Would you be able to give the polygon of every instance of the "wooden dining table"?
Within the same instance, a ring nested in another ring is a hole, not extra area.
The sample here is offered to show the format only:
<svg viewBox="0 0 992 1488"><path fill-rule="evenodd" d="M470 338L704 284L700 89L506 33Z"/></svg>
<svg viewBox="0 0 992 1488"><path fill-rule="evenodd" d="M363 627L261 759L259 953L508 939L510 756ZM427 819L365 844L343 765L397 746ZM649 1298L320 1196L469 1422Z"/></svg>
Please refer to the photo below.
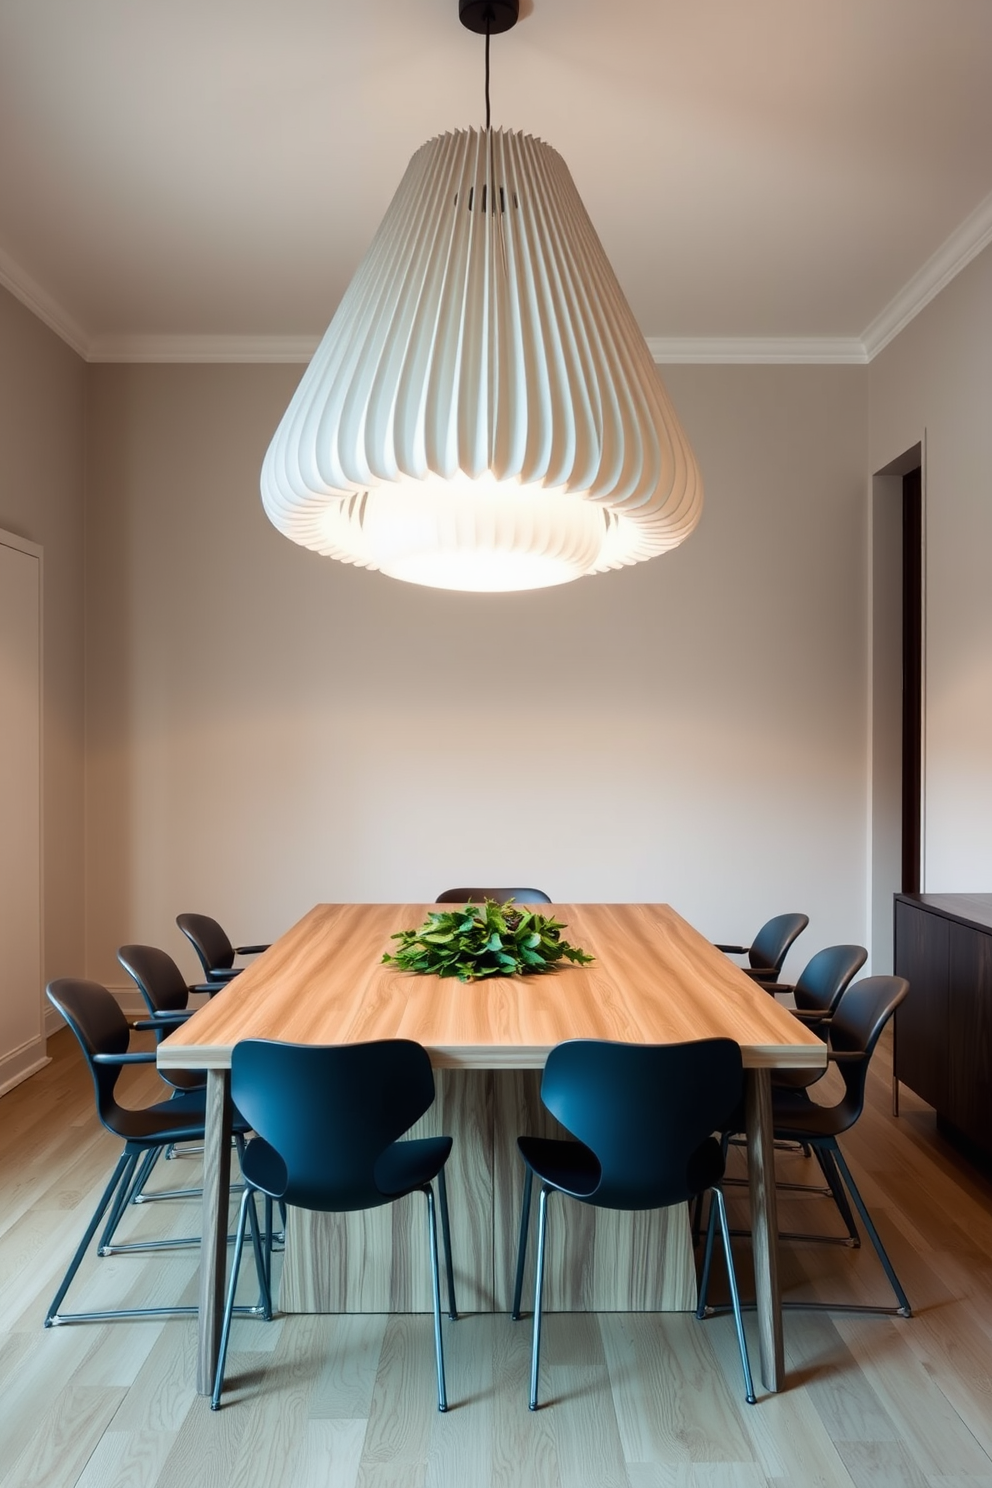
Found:
<svg viewBox="0 0 992 1488"><path fill-rule="evenodd" d="M549 974L462 982L402 972L382 960L397 932L419 925L436 906L421 904L319 904L157 1047L159 1068L207 1070L197 1389L209 1395L217 1356L226 1270L230 1171L230 1066L234 1045L249 1037L318 1045L404 1037L425 1045L434 1067L439 1096L423 1130L447 1130L456 1138L449 1170L453 1245L462 1311L506 1309L522 1170L513 1145L518 1132L551 1130L539 1100L540 1071L552 1047L568 1038L592 1038L656 1044L725 1036L740 1044L746 1073L746 1129L761 1376L768 1391L780 1389L783 1371L770 1084L772 1069L825 1067L825 1044L665 904L564 904L541 908L565 923L567 938L595 957L589 966L565 964ZM290 1210L281 1304L285 1311L427 1310L417 1241L396 1244L408 1228L361 1216L309 1216ZM686 1215L618 1216L572 1204L583 1213L570 1230L560 1224L559 1308L597 1310L695 1306L695 1281ZM602 1266L577 1265L575 1231L603 1257Z"/></svg>

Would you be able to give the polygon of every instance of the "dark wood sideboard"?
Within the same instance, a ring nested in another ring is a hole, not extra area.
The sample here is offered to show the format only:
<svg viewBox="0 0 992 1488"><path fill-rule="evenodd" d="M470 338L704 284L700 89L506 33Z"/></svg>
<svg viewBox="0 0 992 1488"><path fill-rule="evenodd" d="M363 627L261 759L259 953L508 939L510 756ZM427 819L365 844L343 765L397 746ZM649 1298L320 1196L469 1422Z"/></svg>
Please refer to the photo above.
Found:
<svg viewBox="0 0 992 1488"><path fill-rule="evenodd" d="M992 894L900 894L895 897L895 972L910 981L911 993L896 1014L895 1075L936 1109L939 1128L950 1138L964 1139L964 1147L992 1158Z"/></svg>

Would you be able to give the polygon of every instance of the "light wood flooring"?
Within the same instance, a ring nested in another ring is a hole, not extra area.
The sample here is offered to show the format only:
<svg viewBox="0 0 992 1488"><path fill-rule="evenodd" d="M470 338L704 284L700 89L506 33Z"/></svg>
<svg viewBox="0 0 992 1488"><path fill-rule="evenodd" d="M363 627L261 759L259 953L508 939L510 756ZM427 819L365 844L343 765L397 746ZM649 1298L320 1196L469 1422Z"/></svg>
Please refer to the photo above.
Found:
<svg viewBox="0 0 992 1488"><path fill-rule="evenodd" d="M745 1406L730 1319L667 1314L551 1315L546 1322L542 1377L546 1408L532 1415L525 1406L530 1325L500 1316L471 1316L444 1327L451 1412L440 1417L433 1392L431 1323L428 1316L289 1316L235 1323L224 1410L216 1414L194 1393L195 1323L186 1319L41 1329L43 1314L115 1159L118 1145L96 1122L91 1087L70 1034L51 1040L51 1065L0 1101L0 1479L6 1488L312 1488L449 1488L613 1488L992 1488L992 1187L935 1134L932 1113L905 1091L901 1119L890 1118L886 1052L877 1055L869 1111L843 1145L916 1311L914 1319L792 1312L785 1319L788 1385L784 1393ZM66 1306L193 1300L195 1252L87 1261ZM788 1296L890 1304L885 1280L869 1248L783 1246L784 1279ZM197 1233L198 1205L183 1202L134 1209L127 1224L136 1236ZM836 1226L836 1214L827 1199L782 1197L783 1228ZM158 1185L196 1178L197 1159L159 1165ZM151 1097L156 1077L147 1070L127 1073L135 1104ZM785 1156L779 1175L804 1178L807 1164ZM742 1285L749 1286L746 1240L739 1247ZM743 1190L735 1191L734 1208L742 1219Z"/></svg>

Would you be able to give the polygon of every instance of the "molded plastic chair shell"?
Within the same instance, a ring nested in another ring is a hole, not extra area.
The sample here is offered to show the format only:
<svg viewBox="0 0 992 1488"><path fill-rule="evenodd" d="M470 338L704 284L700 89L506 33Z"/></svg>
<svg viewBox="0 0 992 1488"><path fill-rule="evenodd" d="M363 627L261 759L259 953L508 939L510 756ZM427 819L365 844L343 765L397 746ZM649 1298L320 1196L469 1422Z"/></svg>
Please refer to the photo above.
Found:
<svg viewBox="0 0 992 1488"><path fill-rule="evenodd" d="M815 1105L801 1092L794 1096L788 1091L773 1091L773 1117L776 1137L807 1141L821 1136L834 1138L854 1125L863 1112L867 1075L871 1057L886 1023L909 992L909 984L904 978L882 975L863 979L845 989L834 1011L829 1028L828 1059L837 1066L844 1083L844 1094L834 1106Z"/></svg>
<svg viewBox="0 0 992 1488"><path fill-rule="evenodd" d="M193 946L201 963L205 978L213 982L225 982L238 975L243 968L234 967L235 955L257 955L269 949L269 945L234 946L218 921L206 915L191 913L181 913L176 920L177 925Z"/></svg>
<svg viewBox="0 0 992 1488"><path fill-rule="evenodd" d="M634 1210L659 1208L687 1201L710 1189L714 1197L706 1246L712 1247L715 1217L720 1217L747 1399L754 1399L720 1183L724 1169L723 1151L712 1133L726 1125L741 1102L743 1087L742 1057L739 1046L726 1038L655 1046L580 1039L557 1045L548 1056L541 1087L542 1103L577 1141L520 1136L517 1144L528 1170L525 1184L512 1315L519 1318L533 1174L541 1180L530 1404L536 1410L548 1193L555 1190L595 1207Z"/></svg>
<svg viewBox="0 0 992 1488"><path fill-rule="evenodd" d="M212 1402L213 1409L219 1408L232 1306L243 1244L246 1209L254 1210L254 1192L290 1205L326 1212L347 1212L379 1207L420 1189L427 1198L434 1304L435 1340L439 1410L447 1410L442 1347L433 1180L437 1179L447 1270L449 1316L456 1316L444 1169L453 1141L448 1135L399 1141L432 1105L436 1088L428 1054L419 1044L402 1039L336 1046L299 1045L267 1040L246 1040L234 1046L231 1068L231 1098L256 1134L246 1147L241 1167L245 1183Z"/></svg>
<svg viewBox="0 0 992 1488"><path fill-rule="evenodd" d="M868 958L865 947L852 944L844 944L825 948L812 957L792 987L780 984L768 990L794 993L796 1016L821 1037L826 1039L829 1022L844 992ZM773 1087L795 1089L806 1088L822 1078L824 1070L777 1070L772 1077Z"/></svg>
<svg viewBox="0 0 992 1488"><path fill-rule="evenodd" d="M58 1311L89 1245L108 1210L109 1214L98 1249L101 1255L127 1251L169 1248L200 1243L196 1237L112 1246L113 1235L133 1196L139 1191L162 1148L176 1142L204 1140L204 1099L202 1091L176 1092L172 1098L138 1109L121 1106L116 1097L116 1087L124 1064L154 1064L153 1051L129 1052L130 1027L113 995L101 984L83 979L63 978L48 984L47 998L63 1017L79 1043L93 1078L98 1115L105 1128L125 1140L125 1147L45 1318L45 1327L68 1322L197 1313L196 1306L133 1308L64 1314ZM241 1150L245 1126L239 1117L233 1121L235 1136ZM261 1261L257 1232L252 1230L257 1264Z"/></svg>
<svg viewBox="0 0 992 1488"><path fill-rule="evenodd" d="M177 964L167 953L156 947L129 943L117 949L117 959L136 985L147 1007L158 1043L193 1013L188 1006L190 990ZM170 1070L162 1072L162 1077L177 1089L203 1089L207 1083L205 1071Z"/></svg>
<svg viewBox="0 0 992 1488"><path fill-rule="evenodd" d="M497 887L491 888L469 887L460 887L444 891L438 896L435 902L439 904L457 904L482 903L488 899L502 904L511 899L520 904L543 904L552 902L549 896L541 890L533 888L517 888Z"/></svg>
<svg viewBox="0 0 992 1488"><path fill-rule="evenodd" d="M804 1143L813 1150L848 1231L850 1243L861 1244L846 1194L850 1194L897 1299L896 1313L911 1317L911 1307L837 1142L837 1137L855 1124L863 1111L869 1063L885 1025L910 991L907 980L886 975L870 977L848 986L839 999L828 1029L828 1060L838 1068L844 1083L844 1095L832 1107L814 1103L804 1090L772 1089L773 1126L775 1139ZM781 1238L848 1243L838 1236L782 1232ZM881 1308L824 1305L831 1311L893 1311ZM705 1297L705 1271L700 1295Z"/></svg>
<svg viewBox="0 0 992 1488"><path fill-rule="evenodd" d="M732 954L747 954L750 972L764 982L776 982L790 947L809 923L809 916L799 913L789 913L773 917L760 928L750 946L718 944L717 949Z"/></svg>

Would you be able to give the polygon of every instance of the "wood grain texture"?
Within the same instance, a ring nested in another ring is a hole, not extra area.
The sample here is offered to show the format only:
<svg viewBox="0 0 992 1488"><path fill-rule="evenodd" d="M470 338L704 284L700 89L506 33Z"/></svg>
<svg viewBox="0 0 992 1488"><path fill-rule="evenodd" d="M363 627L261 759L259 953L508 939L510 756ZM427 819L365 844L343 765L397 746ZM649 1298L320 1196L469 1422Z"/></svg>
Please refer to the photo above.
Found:
<svg viewBox="0 0 992 1488"><path fill-rule="evenodd" d="M202 1396L212 1392L219 1346L227 1266L227 1199L230 1182L230 1131L231 1117L230 1076L228 1070L212 1068L208 1071L206 1106L202 1207L201 1252L198 1301L200 1325L197 1370L197 1390Z"/></svg>
<svg viewBox="0 0 992 1488"><path fill-rule="evenodd" d="M552 912L567 924L567 937L597 958L591 967L566 966L552 974L530 978L508 978L468 984L405 973L380 963L394 932L420 924L435 905L317 905L225 989L157 1047L159 1067L227 1067L234 1044L249 1036L305 1043L351 1042L392 1037L411 1037L429 1049L435 1067L542 1068L549 1050L564 1039L583 1037L661 1044L721 1035L740 1043L747 1067L824 1067L823 1044L667 905L559 905Z"/></svg>
<svg viewBox="0 0 992 1488"><path fill-rule="evenodd" d="M748 1141L748 1173L752 1220L752 1236L757 1314L759 1333L761 1379L769 1391L780 1389L784 1366L784 1353L782 1319L779 1305L777 1196L775 1174L775 1160L770 1078L768 1070L750 1070L747 1077L745 1106Z"/></svg>

